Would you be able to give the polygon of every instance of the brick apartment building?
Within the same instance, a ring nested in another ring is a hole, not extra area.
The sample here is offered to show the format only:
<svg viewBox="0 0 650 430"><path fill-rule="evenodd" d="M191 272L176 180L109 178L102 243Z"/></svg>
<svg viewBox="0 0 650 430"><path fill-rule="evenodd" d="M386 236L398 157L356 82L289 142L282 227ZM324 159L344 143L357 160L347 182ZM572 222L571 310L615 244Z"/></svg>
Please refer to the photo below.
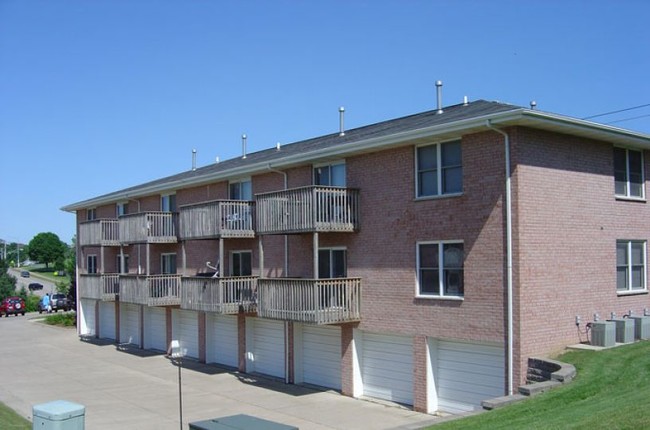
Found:
<svg viewBox="0 0 650 430"><path fill-rule="evenodd" d="M595 315L642 313L650 307L646 278L650 212L645 195L649 135L522 107L479 100L275 147L69 205L62 209L77 214L79 333L164 351L172 339L180 339L189 358L280 378L295 384L307 383L340 390L344 395L373 397L409 405L424 412L471 410L480 407L481 400L507 394L524 382L528 356L558 353L564 346L585 340L585 325Z"/></svg>

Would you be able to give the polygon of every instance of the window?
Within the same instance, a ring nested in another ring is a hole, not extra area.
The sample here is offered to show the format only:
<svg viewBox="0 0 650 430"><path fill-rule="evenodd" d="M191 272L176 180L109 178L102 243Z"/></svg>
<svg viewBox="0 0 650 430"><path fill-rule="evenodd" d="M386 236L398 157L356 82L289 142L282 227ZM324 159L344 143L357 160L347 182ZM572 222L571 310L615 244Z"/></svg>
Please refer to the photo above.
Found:
<svg viewBox="0 0 650 430"><path fill-rule="evenodd" d="M339 163L317 166L314 169L314 185L345 187L346 185L346 170L344 161Z"/></svg>
<svg viewBox="0 0 650 430"><path fill-rule="evenodd" d="M422 197L437 196L449 194L457 194L462 192L462 164L461 141L451 142L418 147L416 156L417 170L416 181L417 197Z"/></svg>
<svg viewBox="0 0 650 430"><path fill-rule="evenodd" d="M643 155L641 151L622 148L614 148L614 165L615 187L615 195L620 196L634 198L644 198L644 188Z"/></svg>
<svg viewBox="0 0 650 430"><path fill-rule="evenodd" d="M176 212L176 195L174 194L169 194L165 195L161 195L161 211L164 212Z"/></svg>
<svg viewBox="0 0 650 430"><path fill-rule="evenodd" d="M231 276L252 276L252 251L235 251L231 253Z"/></svg>
<svg viewBox="0 0 650 430"><path fill-rule="evenodd" d="M464 297L464 256L463 243L459 242L435 242L433 243L422 243L418 244L417 254L418 262L418 296L453 297Z"/></svg>
<svg viewBox="0 0 650 430"><path fill-rule="evenodd" d="M128 202L120 202L122 203L117 203L116 208L116 212L118 217L124 215L128 214Z"/></svg>
<svg viewBox="0 0 650 430"><path fill-rule="evenodd" d="M620 292L640 290L646 290L646 241L617 241L616 247L617 291Z"/></svg>
<svg viewBox="0 0 650 430"><path fill-rule="evenodd" d="M116 263L117 273L125 274L129 273L129 256L126 254L124 254L124 267L122 268L121 260L121 256L118 254L116 257Z"/></svg>
<svg viewBox="0 0 650 430"><path fill-rule="evenodd" d="M168 254L161 254L161 274L176 274L176 254L172 253Z"/></svg>
<svg viewBox="0 0 650 430"><path fill-rule="evenodd" d="M96 209L94 208L90 209L87 209L87 219L88 221L95 220L96 218Z"/></svg>
<svg viewBox="0 0 650 430"><path fill-rule="evenodd" d="M252 184L250 179L240 180L241 181L230 182L229 187L229 198L232 200L243 200L248 201L252 200Z"/></svg>
<svg viewBox="0 0 650 430"><path fill-rule="evenodd" d="M87 273L90 274L96 274L97 272L97 256L95 255L88 255L87 258Z"/></svg>
<svg viewBox="0 0 650 430"><path fill-rule="evenodd" d="M346 249L319 249L318 262L319 270L318 279L337 278L343 278L347 277L346 256Z"/></svg>

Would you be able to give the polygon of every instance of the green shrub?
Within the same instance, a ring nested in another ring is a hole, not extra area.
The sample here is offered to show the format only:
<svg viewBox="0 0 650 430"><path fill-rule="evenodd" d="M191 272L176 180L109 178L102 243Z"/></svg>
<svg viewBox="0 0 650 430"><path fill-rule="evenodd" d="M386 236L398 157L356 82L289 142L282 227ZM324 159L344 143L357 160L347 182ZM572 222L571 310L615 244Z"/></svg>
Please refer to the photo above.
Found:
<svg viewBox="0 0 650 430"><path fill-rule="evenodd" d="M34 312L38 310L38 304L41 299L40 297L32 293L33 294L29 294L25 300L25 305L27 313L28 312Z"/></svg>
<svg viewBox="0 0 650 430"><path fill-rule="evenodd" d="M71 327L76 326L76 312L70 312L68 313L60 313L51 314L46 317L44 321L47 324L51 325L55 325L67 327Z"/></svg>

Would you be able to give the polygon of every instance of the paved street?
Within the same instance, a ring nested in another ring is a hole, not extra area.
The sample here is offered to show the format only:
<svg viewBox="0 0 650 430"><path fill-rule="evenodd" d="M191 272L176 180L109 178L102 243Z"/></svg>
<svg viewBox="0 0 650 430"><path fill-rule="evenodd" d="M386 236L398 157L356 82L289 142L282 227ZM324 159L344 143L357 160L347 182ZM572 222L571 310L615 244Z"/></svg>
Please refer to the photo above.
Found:
<svg viewBox="0 0 650 430"><path fill-rule="evenodd" d="M0 400L23 416L31 418L32 406L56 400L66 400L84 405L86 409L85 421L87 429L179 429L178 369L164 357L139 350L123 351L113 344L101 342L86 342L79 340L74 330L47 326L38 322L36 313L24 316L0 318L0 382ZM184 429L191 422L238 414L246 414L296 426L303 430L344 429L416 429L436 422L438 418L397 407L345 397L335 392L322 392L250 375L241 374L216 367L186 361L187 367L182 370L183 410Z"/></svg>

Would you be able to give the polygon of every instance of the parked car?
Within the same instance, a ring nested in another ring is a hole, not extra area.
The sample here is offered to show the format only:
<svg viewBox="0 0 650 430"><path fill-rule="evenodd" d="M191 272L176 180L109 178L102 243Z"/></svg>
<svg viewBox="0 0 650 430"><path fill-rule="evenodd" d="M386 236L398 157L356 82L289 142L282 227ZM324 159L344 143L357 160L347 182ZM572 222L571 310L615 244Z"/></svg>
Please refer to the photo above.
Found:
<svg viewBox="0 0 650 430"><path fill-rule="evenodd" d="M13 296L4 299L0 304L0 316L3 314L8 317L11 314L16 315L20 314L24 316L25 314L25 304L23 299L19 297Z"/></svg>
<svg viewBox="0 0 650 430"><path fill-rule="evenodd" d="M28 271L21 271L21 277L25 278L29 278L30 276L30 272Z"/></svg>
<svg viewBox="0 0 650 430"><path fill-rule="evenodd" d="M28 287L29 290L32 291L41 290L43 289L43 285L39 283L30 283Z"/></svg>
<svg viewBox="0 0 650 430"><path fill-rule="evenodd" d="M56 311L60 310L67 311L70 309L66 295L61 293L56 293L51 295L51 304L52 310L56 312Z"/></svg>

